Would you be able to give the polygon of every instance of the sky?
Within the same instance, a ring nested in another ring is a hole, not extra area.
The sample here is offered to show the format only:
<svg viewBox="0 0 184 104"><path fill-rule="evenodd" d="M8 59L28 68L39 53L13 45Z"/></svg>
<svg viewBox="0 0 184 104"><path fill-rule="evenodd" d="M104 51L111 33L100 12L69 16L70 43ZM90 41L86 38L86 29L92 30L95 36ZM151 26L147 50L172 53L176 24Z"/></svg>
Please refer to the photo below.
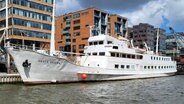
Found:
<svg viewBox="0 0 184 104"><path fill-rule="evenodd" d="M56 0L56 12L57 16L73 12L91 7L102 9L112 14L118 14L124 17L128 18L129 27L134 26L132 25L137 25L140 23L148 23L154 26L155 27L160 27L164 29L168 32L169 32L169 27L171 27L177 32L184 32L184 0Z"/></svg>

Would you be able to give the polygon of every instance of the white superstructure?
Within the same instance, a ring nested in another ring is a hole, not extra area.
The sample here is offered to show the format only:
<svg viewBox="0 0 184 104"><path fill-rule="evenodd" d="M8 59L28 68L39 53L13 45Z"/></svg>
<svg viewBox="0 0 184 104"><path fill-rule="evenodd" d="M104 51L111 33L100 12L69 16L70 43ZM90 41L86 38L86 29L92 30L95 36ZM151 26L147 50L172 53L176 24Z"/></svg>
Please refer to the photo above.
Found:
<svg viewBox="0 0 184 104"><path fill-rule="evenodd" d="M172 61L171 57L161 56L154 54L154 52L149 50L145 44L145 49L135 48L128 40L123 38L119 40L107 35L100 35L98 36L94 36L89 38L88 42L89 42L88 46L85 47L85 56L82 56L80 64L83 66L100 68L117 70L123 72L131 72L135 74L146 74L151 73L149 74L156 73L164 73L176 71L176 62Z"/></svg>

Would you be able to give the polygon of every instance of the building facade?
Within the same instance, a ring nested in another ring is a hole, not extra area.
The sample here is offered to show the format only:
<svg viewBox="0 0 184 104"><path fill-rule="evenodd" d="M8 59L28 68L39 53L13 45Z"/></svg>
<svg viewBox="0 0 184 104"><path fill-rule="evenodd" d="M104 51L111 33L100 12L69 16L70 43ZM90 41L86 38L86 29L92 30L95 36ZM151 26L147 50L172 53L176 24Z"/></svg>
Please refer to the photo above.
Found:
<svg viewBox="0 0 184 104"><path fill-rule="evenodd" d="M146 23L141 23L138 25L134 25L131 29L131 27L127 30L129 31L128 33L128 37L131 41L132 38L133 42L133 43L135 47L144 48L145 46L144 47L144 42L146 42L147 46L151 48L150 49L154 51L154 52L156 51L156 47L157 33L158 28L153 28L155 27L151 25ZM166 49L165 41L166 37L165 32L165 30L161 29L159 29L159 34L158 49L159 52L164 53L165 47Z"/></svg>
<svg viewBox="0 0 184 104"><path fill-rule="evenodd" d="M6 1L4 0L0 0L0 35L2 35L7 28L8 32L8 38L10 39L10 43L15 44L19 44L30 45L35 44L36 47L48 48L50 43L51 32L52 22L53 2L53 0L7 0L8 2L8 6L7 4L8 10L8 21L5 20L7 20L6 15ZM9 23L8 24L8 25L5 24Z"/></svg>
<svg viewBox="0 0 184 104"><path fill-rule="evenodd" d="M178 61L180 60L178 60L180 56L184 56L184 33L183 32L179 32L177 33L171 33L167 34L166 41L165 39L166 43L166 55L174 57L172 58L176 60Z"/></svg>
<svg viewBox="0 0 184 104"><path fill-rule="evenodd" d="M102 10L94 8L89 8L84 10L83 10L67 14L60 16L56 18L56 49L58 50L70 52L83 53L84 49L84 48L87 44L87 41L90 36L90 26L94 26L98 28L98 30L97 31L93 31L91 35L97 35L102 34L111 35L116 38L120 36L126 37L125 36L127 33L127 27L128 23L127 22L127 18L120 16L116 15L112 15Z"/></svg>

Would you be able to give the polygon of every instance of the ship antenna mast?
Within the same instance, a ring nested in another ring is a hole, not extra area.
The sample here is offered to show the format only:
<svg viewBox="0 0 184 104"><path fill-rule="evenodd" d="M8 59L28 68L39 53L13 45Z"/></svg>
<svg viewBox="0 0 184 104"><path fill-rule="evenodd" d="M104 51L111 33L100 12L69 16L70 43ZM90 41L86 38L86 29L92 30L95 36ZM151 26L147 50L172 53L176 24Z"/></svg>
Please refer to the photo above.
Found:
<svg viewBox="0 0 184 104"><path fill-rule="evenodd" d="M51 34L50 47L50 54L52 57L54 53L55 55L55 12L56 4L55 0L53 0L53 9L52 13L53 11L52 18L52 27Z"/></svg>
<svg viewBox="0 0 184 104"><path fill-rule="evenodd" d="M156 53L158 56L158 48L159 36L159 27L157 30L157 35L156 48Z"/></svg>

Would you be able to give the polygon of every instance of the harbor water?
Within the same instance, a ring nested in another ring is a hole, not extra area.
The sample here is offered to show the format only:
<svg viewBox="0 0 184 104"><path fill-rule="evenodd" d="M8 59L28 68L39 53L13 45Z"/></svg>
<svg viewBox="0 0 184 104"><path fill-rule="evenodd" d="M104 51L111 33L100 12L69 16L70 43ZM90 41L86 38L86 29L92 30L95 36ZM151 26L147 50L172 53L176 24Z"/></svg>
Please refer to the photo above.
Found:
<svg viewBox="0 0 184 104"><path fill-rule="evenodd" d="M184 104L184 77L183 75L179 75L177 76L165 77L161 78L145 79L127 80L121 81L115 81L88 83L79 83L67 84L47 85L25 86L26 85L20 84L10 84L0 85L0 104Z"/></svg>

